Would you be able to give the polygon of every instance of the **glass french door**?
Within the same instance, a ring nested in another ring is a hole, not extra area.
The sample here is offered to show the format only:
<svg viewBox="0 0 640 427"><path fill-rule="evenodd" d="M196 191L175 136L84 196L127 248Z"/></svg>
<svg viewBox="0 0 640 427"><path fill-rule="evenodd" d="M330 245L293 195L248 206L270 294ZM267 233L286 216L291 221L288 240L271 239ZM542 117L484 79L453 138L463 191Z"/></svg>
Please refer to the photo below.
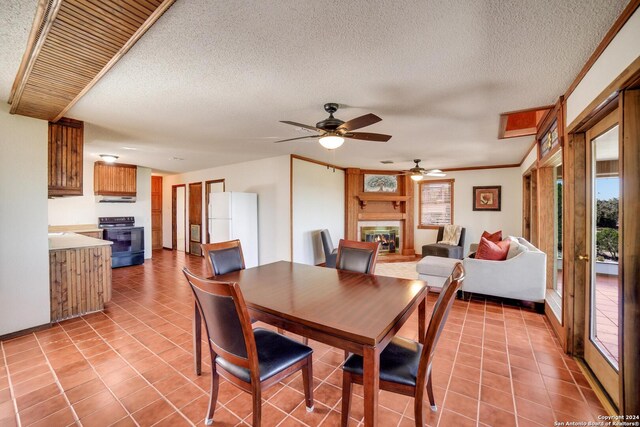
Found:
<svg viewBox="0 0 640 427"><path fill-rule="evenodd" d="M619 336L620 326L619 273L619 237L621 233L619 213L621 188L620 176L620 153L618 117L617 109L590 129L586 134L587 154L587 243L588 253L579 256L586 264L587 290L586 288L585 360L615 404L619 405Z"/></svg>

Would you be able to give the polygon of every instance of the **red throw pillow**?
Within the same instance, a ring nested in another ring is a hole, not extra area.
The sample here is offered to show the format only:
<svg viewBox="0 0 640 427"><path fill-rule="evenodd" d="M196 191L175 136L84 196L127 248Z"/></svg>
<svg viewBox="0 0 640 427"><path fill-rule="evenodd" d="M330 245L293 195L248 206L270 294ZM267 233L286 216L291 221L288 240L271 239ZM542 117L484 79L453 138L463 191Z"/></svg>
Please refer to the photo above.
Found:
<svg viewBox="0 0 640 427"><path fill-rule="evenodd" d="M508 240L500 241L496 243L489 240L482 236L475 256L476 259L491 260L499 261L506 260L507 256L510 246L510 241Z"/></svg>
<svg viewBox="0 0 640 427"><path fill-rule="evenodd" d="M500 230L498 231L497 231L492 234L486 231L484 231L481 237L483 237L492 242L496 243L502 241L502 231Z"/></svg>

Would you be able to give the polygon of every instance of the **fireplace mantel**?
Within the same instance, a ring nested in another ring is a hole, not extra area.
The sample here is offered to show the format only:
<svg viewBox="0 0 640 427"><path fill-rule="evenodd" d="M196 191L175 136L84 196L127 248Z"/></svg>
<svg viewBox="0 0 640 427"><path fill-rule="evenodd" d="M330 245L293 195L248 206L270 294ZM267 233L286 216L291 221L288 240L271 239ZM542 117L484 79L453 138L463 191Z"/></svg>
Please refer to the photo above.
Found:
<svg viewBox="0 0 640 427"><path fill-rule="evenodd" d="M400 206L400 203L405 202L411 198L405 195L392 194L378 193L361 193L357 195L358 200L359 198L361 208L364 209L369 201L392 202L395 210Z"/></svg>

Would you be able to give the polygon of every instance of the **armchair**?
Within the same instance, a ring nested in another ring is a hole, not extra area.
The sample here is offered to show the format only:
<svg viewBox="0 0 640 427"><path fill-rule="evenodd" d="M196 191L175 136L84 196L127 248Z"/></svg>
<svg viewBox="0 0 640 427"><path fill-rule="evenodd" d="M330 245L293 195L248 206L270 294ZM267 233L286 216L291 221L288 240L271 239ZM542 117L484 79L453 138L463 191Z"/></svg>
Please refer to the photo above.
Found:
<svg viewBox="0 0 640 427"><path fill-rule="evenodd" d="M422 257L431 256L436 256L448 258L463 259L465 238L465 228L462 226L458 245L455 246L439 243L430 244L422 246ZM439 227L436 242L443 240L444 227Z"/></svg>

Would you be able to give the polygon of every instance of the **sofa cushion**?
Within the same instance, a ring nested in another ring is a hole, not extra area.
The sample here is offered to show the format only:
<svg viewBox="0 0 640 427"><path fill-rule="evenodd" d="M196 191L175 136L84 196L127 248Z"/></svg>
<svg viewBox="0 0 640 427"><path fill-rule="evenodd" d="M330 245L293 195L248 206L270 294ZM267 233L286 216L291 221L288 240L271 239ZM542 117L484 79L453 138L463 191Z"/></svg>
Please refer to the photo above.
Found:
<svg viewBox="0 0 640 427"><path fill-rule="evenodd" d="M510 236L509 235L510 246L507 255L506 259L510 259L518 255L523 252L528 251L528 248L524 245L519 242L517 238Z"/></svg>
<svg viewBox="0 0 640 427"><path fill-rule="evenodd" d="M501 261L506 259L510 246L510 241L508 240L501 241L496 243L492 242L485 238L481 237L477 252L474 258L479 259Z"/></svg>
<svg viewBox="0 0 640 427"><path fill-rule="evenodd" d="M492 234L486 231L484 231L481 237L482 238L483 237L492 242L496 243L500 241L502 241L502 231L500 230L493 233Z"/></svg>

